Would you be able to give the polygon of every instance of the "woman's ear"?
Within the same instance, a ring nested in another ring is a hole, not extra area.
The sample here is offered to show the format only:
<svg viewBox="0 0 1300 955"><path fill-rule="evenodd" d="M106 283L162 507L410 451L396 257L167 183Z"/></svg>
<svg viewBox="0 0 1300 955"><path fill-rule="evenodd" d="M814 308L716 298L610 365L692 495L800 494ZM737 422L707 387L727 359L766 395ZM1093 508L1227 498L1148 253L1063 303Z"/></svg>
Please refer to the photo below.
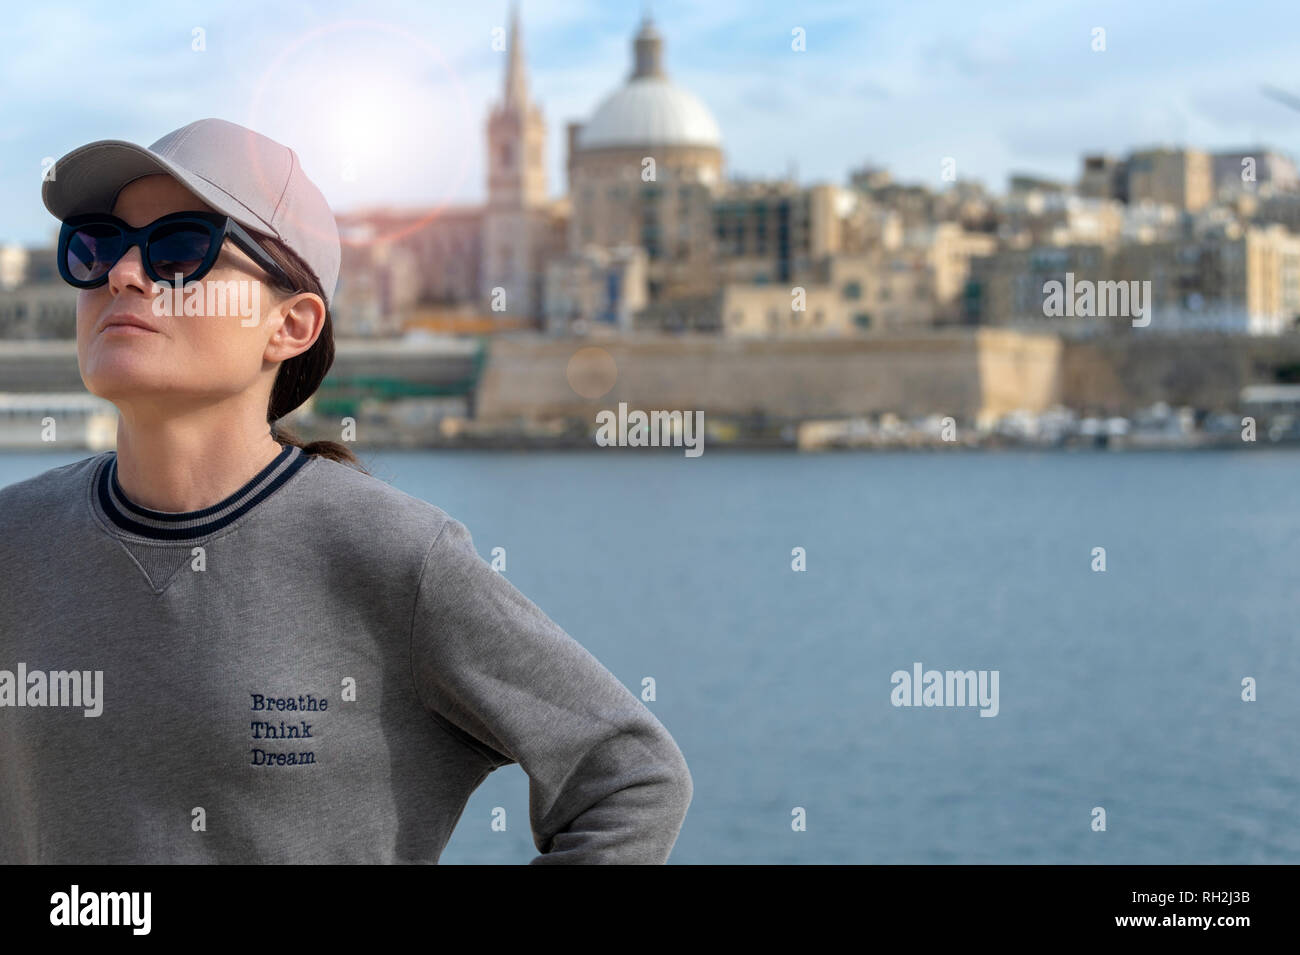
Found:
<svg viewBox="0 0 1300 955"><path fill-rule="evenodd" d="M325 305L320 296L310 292L291 293L275 307L275 312L283 317L268 344L267 359L274 361L283 361L305 352L314 344L323 330L326 311Z"/></svg>

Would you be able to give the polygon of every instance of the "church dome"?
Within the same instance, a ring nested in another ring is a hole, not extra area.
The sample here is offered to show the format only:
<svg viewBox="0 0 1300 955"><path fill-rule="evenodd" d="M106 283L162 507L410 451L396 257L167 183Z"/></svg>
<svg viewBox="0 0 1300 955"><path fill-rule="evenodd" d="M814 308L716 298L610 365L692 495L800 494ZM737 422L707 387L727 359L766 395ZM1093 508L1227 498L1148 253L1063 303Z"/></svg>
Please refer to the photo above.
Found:
<svg viewBox="0 0 1300 955"><path fill-rule="evenodd" d="M723 138L709 109L695 96L662 77L640 77L631 80L605 100L579 134L578 145L583 149L622 146L675 146L679 145L721 147Z"/></svg>
<svg viewBox="0 0 1300 955"><path fill-rule="evenodd" d="M578 134L577 148L692 146L722 148L721 133L709 109L693 94L671 82L664 73L661 64L662 37L647 19L634 40L635 69L628 82L605 99Z"/></svg>

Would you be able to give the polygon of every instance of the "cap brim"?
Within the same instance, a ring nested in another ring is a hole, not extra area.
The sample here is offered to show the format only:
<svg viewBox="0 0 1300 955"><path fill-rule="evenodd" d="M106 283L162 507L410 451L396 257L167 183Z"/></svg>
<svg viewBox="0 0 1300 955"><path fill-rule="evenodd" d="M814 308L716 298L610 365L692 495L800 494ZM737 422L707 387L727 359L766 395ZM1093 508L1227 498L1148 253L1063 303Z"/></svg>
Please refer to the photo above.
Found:
<svg viewBox="0 0 1300 955"><path fill-rule="evenodd" d="M231 217L244 226L268 236L278 237L274 229L237 199L193 173L138 145L118 140L101 140L77 148L57 160L42 185L42 201L49 212L60 220L76 214L91 212L111 212L120 190L134 179L153 174L165 174L174 178L214 209Z"/></svg>

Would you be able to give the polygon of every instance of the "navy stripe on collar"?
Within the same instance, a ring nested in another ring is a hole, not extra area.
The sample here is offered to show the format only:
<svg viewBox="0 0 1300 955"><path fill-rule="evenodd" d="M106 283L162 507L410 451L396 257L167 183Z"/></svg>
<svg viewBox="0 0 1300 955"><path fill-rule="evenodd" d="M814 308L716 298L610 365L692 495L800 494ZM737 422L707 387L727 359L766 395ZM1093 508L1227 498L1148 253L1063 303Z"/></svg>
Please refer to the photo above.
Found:
<svg viewBox="0 0 1300 955"><path fill-rule="evenodd" d="M310 458L297 446L285 445L277 457L239 489L218 503L198 510L183 512L162 512L143 507L130 501L118 483L116 475L117 454L112 452L101 467L96 483L96 499L105 517L119 529L154 540L175 541L196 540L218 531L234 522L286 483Z"/></svg>

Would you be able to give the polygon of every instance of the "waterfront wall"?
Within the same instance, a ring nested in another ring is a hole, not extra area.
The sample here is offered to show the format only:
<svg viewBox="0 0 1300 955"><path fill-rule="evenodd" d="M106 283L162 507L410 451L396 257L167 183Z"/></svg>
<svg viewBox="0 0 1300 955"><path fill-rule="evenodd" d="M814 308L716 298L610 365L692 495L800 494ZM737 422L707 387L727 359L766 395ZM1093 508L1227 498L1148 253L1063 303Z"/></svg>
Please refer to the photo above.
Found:
<svg viewBox="0 0 1300 955"><path fill-rule="evenodd" d="M596 412L625 401L631 409L700 409L716 415L743 415L758 410L775 419L851 417L889 411L910 417L939 414L967 419L1019 410L1038 412L1059 403L1084 413L1129 415L1158 401L1210 410L1237 410L1244 386L1300 379L1300 334L1253 336L1215 334L1120 334L1081 340L1008 329L961 329L923 334L825 341L733 341L707 338L589 341L521 339L495 341L479 395L478 416L490 420L574 417L593 420ZM607 394L586 400L569 384L570 361L582 349L595 347L607 353L614 383Z"/></svg>
<svg viewBox="0 0 1300 955"><path fill-rule="evenodd" d="M630 409L702 410L718 416L741 416L760 412L773 419L842 417L892 412L907 416L938 414L970 419L981 413L1046 409L1060 399L1061 342L1056 337L1002 330L953 329L929 333L826 340L729 340L703 336L586 340L503 337L494 341L477 400L477 417L486 421L565 417L592 420L597 412L626 402ZM602 376L609 390L600 394Z"/></svg>
<svg viewBox="0 0 1300 955"><path fill-rule="evenodd" d="M1238 410L1240 391L1247 385L1276 383L1289 366L1300 372L1300 335L1266 336L1232 336L1205 333L1192 335L1122 335L1066 345L1061 372L1063 402L1082 412L1125 414L1158 401L1213 410Z"/></svg>

